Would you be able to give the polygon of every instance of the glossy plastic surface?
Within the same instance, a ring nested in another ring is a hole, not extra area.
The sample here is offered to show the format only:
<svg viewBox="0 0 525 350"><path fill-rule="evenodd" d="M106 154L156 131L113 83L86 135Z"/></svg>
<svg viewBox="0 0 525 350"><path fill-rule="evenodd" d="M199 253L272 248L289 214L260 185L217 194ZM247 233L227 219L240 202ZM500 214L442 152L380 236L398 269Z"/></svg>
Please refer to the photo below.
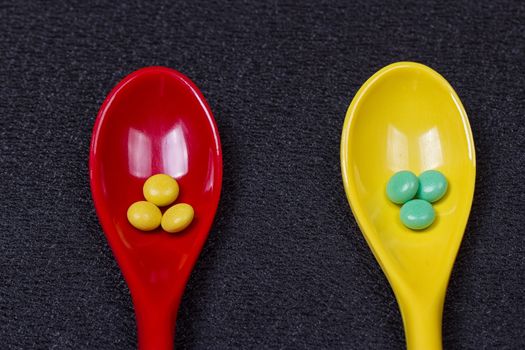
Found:
<svg viewBox="0 0 525 350"><path fill-rule="evenodd" d="M348 109L343 129L341 144L341 161L344 186L354 215L368 243L386 275L395 293L403 318L408 350L430 350L441 349L441 323L444 298L451 270L467 223L473 196L475 180L475 155L473 139L466 113L456 93L443 77L425 65L409 62L400 62L385 67L372 76L359 90ZM419 173L425 170L436 169L446 174L449 181L449 189L445 197L434 205L437 217L432 226L416 234L399 221L399 206L386 199L385 184L393 173L406 169Z"/></svg>
<svg viewBox="0 0 525 350"><path fill-rule="evenodd" d="M107 97L100 110L95 125L92 139L90 157L90 175L93 198L101 224L130 289L136 312L139 348L145 350L173 349L175 321L178 308L185 286L195 262L206 239L218 205L222 178L222 156L218 131L211 112L204 98L195 85L186 77L177 71L162 67L151 67L138 70L128 76L115 87ZM195 210L195 219L187 230L178 234L165 233L161 228L147 233L141 232L130 225L126 217L127 208L131 203L143 199L143 184L148 177L159 172L175 177L180 186L178 201L191 204Z"/></svg>

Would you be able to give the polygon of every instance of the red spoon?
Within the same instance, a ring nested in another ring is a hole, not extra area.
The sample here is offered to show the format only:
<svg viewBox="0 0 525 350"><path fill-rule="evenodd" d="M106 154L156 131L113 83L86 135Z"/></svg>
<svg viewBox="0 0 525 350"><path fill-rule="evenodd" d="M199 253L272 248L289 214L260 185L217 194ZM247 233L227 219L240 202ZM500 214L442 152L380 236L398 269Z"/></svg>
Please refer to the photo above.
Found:
<svg viewBox="0 0 525 350"><path fill-rule="evenodd" d="M189 79L177 71L162 67L148 67L136 71L124 78L108 95L99 112L95 125L92 138L89 163L92 194L100 222L129 287L135 309L138 332L138 348L144 350L158 350L173 349L176 316L184 289L193 267L207 237L218 205L222 178L222 155L218 131L209 107L200 91ZM145 179L156 173L166 173L176 178L180 186L180 194L176 201L191 204L195 211L195 219L186 230L177 234L170 234L159 229L152 232L141 232L128 223L126 213L130 204L143 199L142 188Z"/></svg>

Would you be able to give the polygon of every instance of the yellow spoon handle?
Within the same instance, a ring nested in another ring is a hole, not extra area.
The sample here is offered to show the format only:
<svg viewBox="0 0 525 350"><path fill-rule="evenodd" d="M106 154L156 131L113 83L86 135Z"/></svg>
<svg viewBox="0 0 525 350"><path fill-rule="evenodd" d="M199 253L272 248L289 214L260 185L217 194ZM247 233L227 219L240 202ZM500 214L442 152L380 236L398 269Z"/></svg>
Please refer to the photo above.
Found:
<svg viewBox="0 0 525 350"><path fill-rule="evenodd" d="M400 307L404 325L406 341L408 350L442 350L442 325L443 299L440 300L417 302L413 300L407 301L400 300Z"/></svg>

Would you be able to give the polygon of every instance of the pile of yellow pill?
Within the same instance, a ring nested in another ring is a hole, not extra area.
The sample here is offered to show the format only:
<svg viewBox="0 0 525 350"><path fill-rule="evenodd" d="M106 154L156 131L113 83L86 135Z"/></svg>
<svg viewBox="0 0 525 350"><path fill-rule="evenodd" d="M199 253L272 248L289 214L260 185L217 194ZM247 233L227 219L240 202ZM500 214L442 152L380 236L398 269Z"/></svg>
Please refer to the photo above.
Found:
<svg viewBox="0 0 525 350"><path fill-rule="evenodd" d="M177 199L179 192L179 186L176 180L170 176L165 174L157 174L148 178L145 182L143 188L143 195L147 201L138 201L134 203L128 208L127 217L131 225L140 230L145 231L150 231L156 229L161 225L164 230L171 233L180 232L190 225L194 217L194 211L191 205L184 203L175 204L162 214L159 207L164 207L170 205Z"/></svg>

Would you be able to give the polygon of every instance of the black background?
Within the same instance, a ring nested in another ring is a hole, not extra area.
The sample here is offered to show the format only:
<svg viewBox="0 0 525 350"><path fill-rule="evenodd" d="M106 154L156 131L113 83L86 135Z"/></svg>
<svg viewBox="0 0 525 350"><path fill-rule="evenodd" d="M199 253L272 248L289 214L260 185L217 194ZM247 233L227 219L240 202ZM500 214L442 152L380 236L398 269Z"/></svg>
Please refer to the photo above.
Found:
<svg viewBox="0 0 525 350"><path fill-rule="evenodd" d="M345 198L340 174L339 147L341 129L347 107L359 86L380 67L401 59L423 62L443 74L457 91L468 112L476 144L478 170L475 199L467 231L451 279L445 307L443 333L445 349L524 349L525 279L524 93L525 1L384 2L373 1L231 2L216 1L45 1L0 1L0 342L3 349L134 349L136 340L135 322L129 293L99 225L90 196L87 162L91 132L98 109L109 90L128 73L146 65L165 65L185 73L201 88L215 115L221 135L224 155L224 183L217 219L185 293L178 319L177 346L181 349L308 349L403 349L402 323L393 294L356 225Z"/></svg>

